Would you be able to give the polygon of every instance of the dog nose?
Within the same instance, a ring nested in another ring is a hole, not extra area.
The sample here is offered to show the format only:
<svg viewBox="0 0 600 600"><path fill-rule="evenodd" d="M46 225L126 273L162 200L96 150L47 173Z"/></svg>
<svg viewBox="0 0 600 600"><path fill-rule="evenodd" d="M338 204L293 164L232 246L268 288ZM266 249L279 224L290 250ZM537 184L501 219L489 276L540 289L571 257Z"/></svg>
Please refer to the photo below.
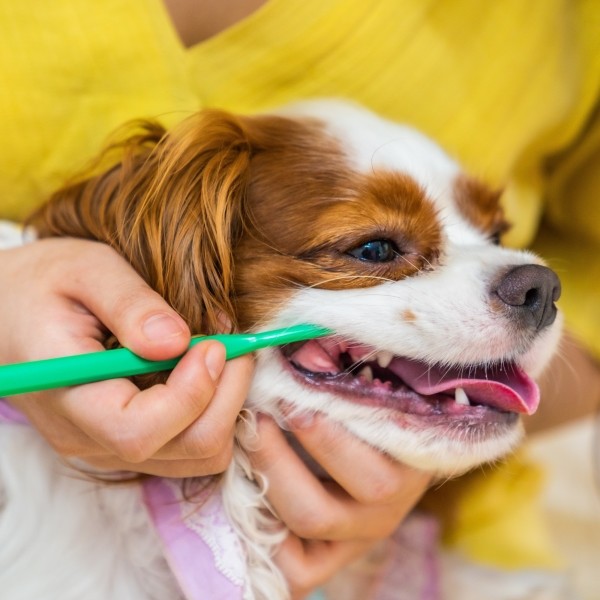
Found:
<svg viewBox="0 0 600 600"><path fill-rule="evenodd" d="M542 265L528 264L514 267L505 274L500 281L496 290L497 294L506 305L518 311L519 316L529 326L539 330L552 324L556 318L557 310L554 303L560 297L561 291L560 281L554 271Z"/></svg>

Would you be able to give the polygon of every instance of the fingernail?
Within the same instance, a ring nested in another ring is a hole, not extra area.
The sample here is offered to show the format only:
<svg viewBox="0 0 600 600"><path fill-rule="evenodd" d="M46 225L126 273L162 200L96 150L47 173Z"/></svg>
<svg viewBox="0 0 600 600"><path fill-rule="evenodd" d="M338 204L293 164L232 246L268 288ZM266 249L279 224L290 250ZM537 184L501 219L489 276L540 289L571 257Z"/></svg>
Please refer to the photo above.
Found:
<svg viewBox="0 0 600 600"><path fill-rule="evenodd" d="M159 341L178 336L185 335L186 331L180 322L171 316L163 313L164 314L157 314L150 317L145 321L142 327L142 331L147 339L154 342Z"/></svg>
<svg viewBox="0 0 600 600"><path fill-rule="evenodd" d="M219 378L223 370L225 363L225 350L222 344L213 343L208 346L205 358L205 365L212 379L216 382Z"/></svg>

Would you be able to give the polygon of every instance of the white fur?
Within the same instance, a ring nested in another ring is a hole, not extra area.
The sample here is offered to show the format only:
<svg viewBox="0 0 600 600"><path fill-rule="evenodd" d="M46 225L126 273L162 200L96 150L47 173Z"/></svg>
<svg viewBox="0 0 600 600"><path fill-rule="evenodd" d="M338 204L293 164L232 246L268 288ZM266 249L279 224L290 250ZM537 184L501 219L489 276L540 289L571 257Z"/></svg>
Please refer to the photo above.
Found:
<svg viewBox="0 0 600 600"><path fill-rule="evenodd" d="M12 600L104 600L111 599L178 600L180 593L163 557L158 539L142 505L138 486L105 485L86 478L64 464L32 428L20 425L0 425L0 597Z"/></svg>

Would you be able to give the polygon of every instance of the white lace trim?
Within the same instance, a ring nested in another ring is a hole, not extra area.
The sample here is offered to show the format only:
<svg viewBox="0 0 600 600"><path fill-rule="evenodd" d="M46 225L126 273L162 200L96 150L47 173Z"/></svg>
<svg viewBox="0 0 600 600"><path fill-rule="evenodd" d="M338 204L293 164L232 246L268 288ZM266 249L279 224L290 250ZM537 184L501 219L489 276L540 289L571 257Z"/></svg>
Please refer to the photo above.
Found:
<svg viewBox="0 0 600 600"><path fill-rule="evenodd" d="M220 490L211 489L205 496L201 498L198 506L189 502L186 502L182 495L180 486L176 481L164 480L178 500L182 521L185 526L199 536L212 552L214 559L215 566L219 572L235 585L240 587L244 586L247 576L245 553L238 536L227 519L222 502Z"/></svg>

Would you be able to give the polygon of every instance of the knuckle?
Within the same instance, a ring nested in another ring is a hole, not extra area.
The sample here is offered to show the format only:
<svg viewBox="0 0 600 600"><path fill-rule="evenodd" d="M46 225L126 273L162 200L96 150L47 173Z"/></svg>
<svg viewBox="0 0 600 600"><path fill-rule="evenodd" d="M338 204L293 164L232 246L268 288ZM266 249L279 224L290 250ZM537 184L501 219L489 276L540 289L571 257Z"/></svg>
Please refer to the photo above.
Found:
<svg viewBox="0 0 600 600"><path fill-rule="evenodd" d="M300 538L319 540L326 540L331 538L331 533L335 527L336 521L334 516L324 512L320 512L312 509L297 511L290 519L287 525L290 530Z"/></svg>
<svg viewBox="0 0 600 600"><path fill-rule="evenodd" d="M263 444L250 453L250 460L255 470L261 472L268 471L276 465L282 457L273 449Z"/></svg>
<svg viewBox="0 0 600 600"><path fill-rule="evenodd" d="M89 268L89 264L114 260L119 255L112 247L107 244L93 240L73 239L70 248L61 248L62 252L77 260L76 264L82 269Z"/></svg>
<svg viewBox="0 0 600 600"><path fill-rule="evenodd" d="M106 442L107 447L122 461L133 464L139 464L151 458L156 449L152 447L148 440L133 433L120 433L113 430Z"/></svg>
<svg viewBox="0 0 600 600"><path fill-rule="evenodd" d="M222 424L211 419L202 421L202 422L193 436L186 440L184 451L188 457L197 458L215 458L224 453L230 456L233 450L233 434L230 427L226 428Z"/></svg>
<svg viewBox="0 0 600 600"><path fill-rule="evenodd" d="M315 568L310 566L303 560L297 559L288 562L283 570L284 575L288 584L292 599L298 600L303 598L313 590L323 583L323 578L320 574L315 572Z"/></svg>
<svg viewBox="0 0 600 600"><path fill-rule="evenodd" d="M387 504L392 502L398 497L398 485L393 479L381 477L374 480L368 485L362 486L360 490L356 495L356 500L363 504L374 504L372 505Z"/></svg>
<svg viewBox="0 0 600 600"><path fill-rule="evenodd" d="M67 458L72 457L76 457L81 455L80 451L73 444L69 443L67 439L63 438L59 439L49 439L47 440L50 445L55 452L59 455Z"/></svg>
<svg viewBox="0 0 600 600"><path fill-rule="evenodd" d="M298 600L303 598L313 590L320 582L306 573L306 569L297 569L285 574L292 597L293 600Z"/></svg>
<svg viewBox="0 0 600 600"><path fill-rule="evenodd" d="M149 290L142 281L134 281L128 282L128 286L123 286L114 296L114 303L120 314L132 313L141 315L156 307L150 301Z"/></svg>
<svg viewBox="0 0 600 600"><path fill-rule="evenodd" d="M187 456L192 457L212 458L219 455L223 447L224 440L214 431L209 429L208 431L204 430L201 435L196 435L193 441L190 441L187 445L186 452Z"/></svg>
<svg viewBox="0 0 600 600"><path fill-rule="evenodd" d="M202 417L202 413L210 402L214 394L216 387L214 383L207 377L206 377L200 390L194 386L190 386L182 387L177 390L177 401L185 405L187 411L206 420L206 416ZM220 429L220 423L213 420L210 424L211 430L215 432L216 438L223 431Z"/></svg>
<svg viewBox="0 0 600 600"><path fill-rule="evenodd" d="M232 461L233 457L233 441L228 446L217 455L211 463L212 471L210 474L215 474L224 472L228 468Z"/></svg>
<svg viewBox="0 0 600 600"><path fill-rule="evenodd" d="M130 441L125 442L120 442L120 444L115 447L115 453L118 458L125 462L133 464L139 464L151 458L152 454L153 453L145 449L141 444Z"/></svg>

